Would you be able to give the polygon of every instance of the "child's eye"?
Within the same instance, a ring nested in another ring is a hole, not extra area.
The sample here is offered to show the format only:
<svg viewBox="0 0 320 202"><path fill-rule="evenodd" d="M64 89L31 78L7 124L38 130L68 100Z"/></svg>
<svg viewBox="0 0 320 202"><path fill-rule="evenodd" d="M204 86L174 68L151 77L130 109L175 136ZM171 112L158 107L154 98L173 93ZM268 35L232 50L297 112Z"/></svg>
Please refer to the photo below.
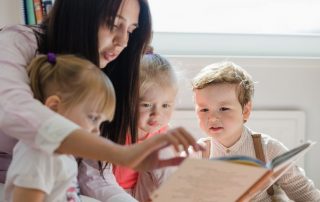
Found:
<svg viewBox="0 0 320 202"><path fill-rule="evenodd" d="M141 106L147 108L153 107L152 106L152 104L146 103L142 103Z"/></svg>
<svg viewBox="0 0 320 202"><path fill-rule="evenodd" d="M135 25L134 27L130 27L128 30L128 34L132 34L135 30L137 27Z"/></svg>
<svg viewBox="0 0 320 202"><path fill-rule="evenodd" d="M218 110L221 111L226 111L230 109L226 107L222 107Z"/></svg>
<svg viewBox="0 0 320 202"><path fill-rule="evenodd" d="M94 123L95 123L99 120L99 116L93 115L88 115L88 118Z"/></svg>
<svg viewBox="0 0 320 202"><path fill-rule="evenodd" d="M114 25L113 23L111 30L114 31L118 29L119 27L119 25L115 23Z"/></svg>
<svg viewBox="0 0 320 202"><path fill-rule="evenodd" d="M114 31L118 29L119 27L117 25L113 25L112 30Z"/></svg>
<svg viewBox="0 0 320 202"><path fill-rule="evenodd" d="M205 108L203 109L198 110L201 112L208 112L209 110Z"/></svg>
<svg viewBox="0 0 320 202"><path fill-rule="evenodd" d="M163 104L162 107L165 108L169 108L171 106L168 104Z"/></svg>

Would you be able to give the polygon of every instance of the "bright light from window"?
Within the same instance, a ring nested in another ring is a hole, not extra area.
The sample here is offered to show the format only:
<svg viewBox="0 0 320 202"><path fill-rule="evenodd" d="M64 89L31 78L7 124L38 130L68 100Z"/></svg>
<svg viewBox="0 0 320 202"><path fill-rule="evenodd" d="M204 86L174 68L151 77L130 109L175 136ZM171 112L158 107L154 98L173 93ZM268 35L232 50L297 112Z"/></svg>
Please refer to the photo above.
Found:
<svg viewBox="0 0 320 202"><path fill-rule="evenodd" d="M153 24L155 32L175 32L198 33L244 33L267 34L320 34L320 0L195 0L149 0L153 17Z"/></svg>

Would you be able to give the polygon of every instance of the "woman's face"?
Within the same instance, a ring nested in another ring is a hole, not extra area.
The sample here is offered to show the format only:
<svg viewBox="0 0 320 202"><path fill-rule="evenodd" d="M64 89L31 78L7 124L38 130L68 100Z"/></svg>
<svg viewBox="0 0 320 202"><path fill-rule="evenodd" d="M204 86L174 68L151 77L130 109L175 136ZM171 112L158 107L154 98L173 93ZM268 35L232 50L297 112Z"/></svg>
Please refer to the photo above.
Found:
<svg viewBox="0 0 320 202"><path fill-rule="evenodd" d="M121 52L127 45L129 39L129 35L137 28L139 16L140 8L138 0L123 0L118 11L117 15L115 19L113 30L111 31L106 24L100 26L98 32L99 48L99 52L100 68L104 68L110 62L117 58L117 57Z"/></svg>

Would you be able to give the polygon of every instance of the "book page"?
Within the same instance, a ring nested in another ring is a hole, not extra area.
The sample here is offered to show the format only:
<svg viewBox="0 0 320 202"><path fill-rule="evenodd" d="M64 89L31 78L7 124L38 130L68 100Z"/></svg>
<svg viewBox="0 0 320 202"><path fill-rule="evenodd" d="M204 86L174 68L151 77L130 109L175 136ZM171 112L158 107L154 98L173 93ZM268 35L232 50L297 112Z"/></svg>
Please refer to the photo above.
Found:
<svg viewBox="0 0 320 202"><path fill-rule="evenodd" d="M269 164L268 166L276 172L284 167L286 167L291 164L292 164L298 160L300 158L316 144L316 142L313 142L309 141L296 147L276 157L270 162L267 164Z"/></svg>
<svg viewBox="0 0 320 202"><path fill-rule="evenodd" d="M231 201L235 201L244 193L268 171L267 169L258 167L239 164L216 160L192 159L186 159L180 166L178 170L157 190L152 194L152 202L161 202L165 201L176 202L212 202Z"/></svg>

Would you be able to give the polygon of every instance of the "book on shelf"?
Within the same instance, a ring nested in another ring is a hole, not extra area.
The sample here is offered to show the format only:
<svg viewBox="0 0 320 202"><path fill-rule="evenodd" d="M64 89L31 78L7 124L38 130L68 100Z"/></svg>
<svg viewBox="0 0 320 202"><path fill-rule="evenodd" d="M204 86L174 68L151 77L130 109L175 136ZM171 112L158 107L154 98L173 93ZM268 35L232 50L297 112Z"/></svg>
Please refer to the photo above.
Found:
<svg viewBox="0 0 320 202"><path fill-rule="evenodd" d="M160 202L164 201L177 202L199 202L197 201L208 202L235 201L239 202L248 201L261 192L268 189L273 184L301 157L316 143L313 142L307 142L276 157L272 161L265 163L259 160L245 156L233 156L220 158L206 159L199 159L187 158L179 167L176 172L153 193L151 197L153 202Z"/></svg>
<svg viewBox="0 0 320 202"><path fill-rule="evenodd" d="M42 9L43 17L46 17L48 14L53 5L53 1L51 0L41 0L42 2Z"/></svg>
<svg viewBox="0 0 320 202"><path fill-rule="evenodd" d="M34 11L36 18L36 23L39 24L41 23L43 19L43 15L42 4L41 0L33 0L34 4Z"/></svg>
<svg viewBox="0 0 320 202"><path fill-rule="evenodd" d="M55 0L22 0L23 5L23 9L24 23L28 25L32 25L41 23L43 20L48 14L53 5L54 1Z"/></svg>
<svg viewBox="0 0 320 202"><path fill-rule="evenodd" d="M33 0L23 0L26 2L26 6L27 10L26 9L27 14L26 12L27 19L26 24L33 25L31 24L36 24L36 21L34 9L34 5Z"/></svg>

